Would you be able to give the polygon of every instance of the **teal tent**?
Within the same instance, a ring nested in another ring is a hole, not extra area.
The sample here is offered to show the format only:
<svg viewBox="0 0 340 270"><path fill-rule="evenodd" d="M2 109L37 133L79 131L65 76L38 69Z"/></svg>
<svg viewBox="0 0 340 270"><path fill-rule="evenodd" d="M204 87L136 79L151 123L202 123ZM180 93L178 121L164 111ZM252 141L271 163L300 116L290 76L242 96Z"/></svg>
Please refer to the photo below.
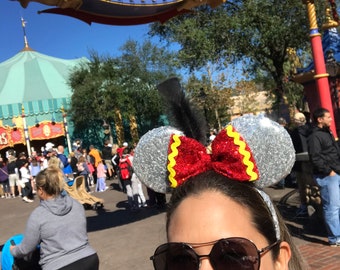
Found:
<svg viewBox="0 0 340 270"><path fill-rule="evenodd" d="M24 111L27 127L33 126L41 122L46 121L63 122L62 106L67 111L72 93L71 89L67 83L70 73L77 66L84 62L89 61L85 58L72 59L70 60L57 58L42 54L33 50L27 45L23 50L4 62L0 63L0 126L15 126L16 119L20 119Z"/></svg>
<svg viewBox="0 0 340 270"><path fill-rule="evenodd" d="M68 60L48 56L37 52L27 47L11 58L1 63L0 64L0 119L4 120L11 119L22 114L21 107L24 106L26 116L37 116L38 120L44 120L46 114L51 114L60 110L61 104L67 109L72 92L70 88L67 84L68 77L73 68L88 59L83 58ZM27 123L29 125L34 123ZM45 116L39 117L41 115Z"/></svg>

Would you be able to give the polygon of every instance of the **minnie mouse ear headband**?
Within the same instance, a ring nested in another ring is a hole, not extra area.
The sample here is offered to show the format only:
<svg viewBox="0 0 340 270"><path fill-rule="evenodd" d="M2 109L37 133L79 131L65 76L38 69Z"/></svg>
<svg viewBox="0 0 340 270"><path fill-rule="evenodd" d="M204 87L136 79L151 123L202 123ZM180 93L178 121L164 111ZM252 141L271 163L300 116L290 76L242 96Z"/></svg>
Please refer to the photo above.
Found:
<svg viewBox="0 0 340 270"><path fill-rule="evenodd" d="M142 136L135 150L134 161L134 170L141 181L147 186L157 192L165 193L186 181L189 178L209 170L214 170L218 173L236 181L252 181L259 188L268 187L278 182L286 176L291 170L295 161L295 151L289 134L283 127L263 115L245 115L230 122L216 137L211 145L212 153L208 154L204 145L193 139L187 137L179 130L171 126L167 126L154 129Z"/></svg>

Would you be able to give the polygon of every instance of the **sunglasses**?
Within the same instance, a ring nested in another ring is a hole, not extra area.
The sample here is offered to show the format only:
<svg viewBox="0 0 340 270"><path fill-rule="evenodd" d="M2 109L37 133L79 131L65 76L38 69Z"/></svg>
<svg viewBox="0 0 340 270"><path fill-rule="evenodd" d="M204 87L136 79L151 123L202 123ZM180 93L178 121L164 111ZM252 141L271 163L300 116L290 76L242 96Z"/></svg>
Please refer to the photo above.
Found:
<svg viewBox="0 0 340 270"><path fill-rule="evenodd" d="M260 250L258 250L255 244L251 241L247 239L238 237L234 237L232 238L227 238L205 243L199 244L176 243L176 242L165 243L157 248L154 254L150 259L153 263L155 270L199 270L201 258L209 258L211 264L214 270L226 270L224 269L235 270L245 269L254 270L259 270L260 266L260 260L261 256L281 242L279 240L272 244ZM194 248L212 245L213 246L209 255L198 255L193 248Z"/></svg>

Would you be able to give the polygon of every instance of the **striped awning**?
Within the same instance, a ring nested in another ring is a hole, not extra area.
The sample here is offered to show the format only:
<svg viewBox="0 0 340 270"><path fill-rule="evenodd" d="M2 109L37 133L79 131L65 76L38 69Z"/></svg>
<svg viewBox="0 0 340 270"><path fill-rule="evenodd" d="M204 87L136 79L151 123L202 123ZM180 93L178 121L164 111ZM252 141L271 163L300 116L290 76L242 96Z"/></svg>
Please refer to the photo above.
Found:
<svg viewBox="0 0 340 270"><path fill-rule="evenodd" d="M68 79L70 74L75 67L88 60L85 58L81 58L69 60L61 59L45 55L37 52L27 47L16 55L0 64L0 120L4 120L22 115L22 107L24 108L24 112L26 116L40 115L57 112L63 106L67 108L72 94L72 90L68 84Z"/></svg>
<svg viewBox="0 0 340 270"><path fill-rule="evenodd" d="M11 119L14 117L20 116L24 113L27 116L35 116L60 112L61 108L62 107L66 109L68 108L70 99L68 98L59 98L57 99L37 100L14 104L8 104L0 106L0 119Z"/></svg>

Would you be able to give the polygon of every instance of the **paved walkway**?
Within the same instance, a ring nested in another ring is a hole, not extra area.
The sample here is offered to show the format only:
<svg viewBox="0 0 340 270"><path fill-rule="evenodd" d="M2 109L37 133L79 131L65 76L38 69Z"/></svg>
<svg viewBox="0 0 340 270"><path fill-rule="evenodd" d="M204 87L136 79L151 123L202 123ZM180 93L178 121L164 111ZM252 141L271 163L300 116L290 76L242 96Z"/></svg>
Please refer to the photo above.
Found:
<svg viewBox="0 0 340 270"><path fill-rule="evenodd" d="M138 212L131 212L126 210L126 194L112 189L102 193L93 193L97 196L105 200L104 209L92 210L87 210L89 239L90 243L98 252L100 259L100 270L110 270L114 269L127 270L133 269L146 270L152 269L152 264L149 258L157 246L165 241L165 213L154 209L145 208ZM340 259L340 248L334 248L328 247L323 224L319 219L313 216L309 218L296 218L295 213L298 203L297 194L285 197L293 189L278 190L266 189L277 204L285 219L287 224L293 235L295 241L307 266L304 270L331 270L339 269ZM13 235L23 232L29 214L39 203L37 199L31 204L24 203L19 197L14 199L0 199L0 247ZM116 181L106 181L112 188L116 187Z"/></svg>
<svg viewBox="0 0 340 270"><path fill-rule="evenodd" d="M329 247L325 227L322 218L316 211L313 214L314 208L309 209L310 217L298 217L296 214L299 204L299 198L297 190L292 189L278 190L267 188L266 190L276 204L282 215L301 254L302 259L305 263L305 270L331 270L340 269L340 248L335 248Z"/></svg>

